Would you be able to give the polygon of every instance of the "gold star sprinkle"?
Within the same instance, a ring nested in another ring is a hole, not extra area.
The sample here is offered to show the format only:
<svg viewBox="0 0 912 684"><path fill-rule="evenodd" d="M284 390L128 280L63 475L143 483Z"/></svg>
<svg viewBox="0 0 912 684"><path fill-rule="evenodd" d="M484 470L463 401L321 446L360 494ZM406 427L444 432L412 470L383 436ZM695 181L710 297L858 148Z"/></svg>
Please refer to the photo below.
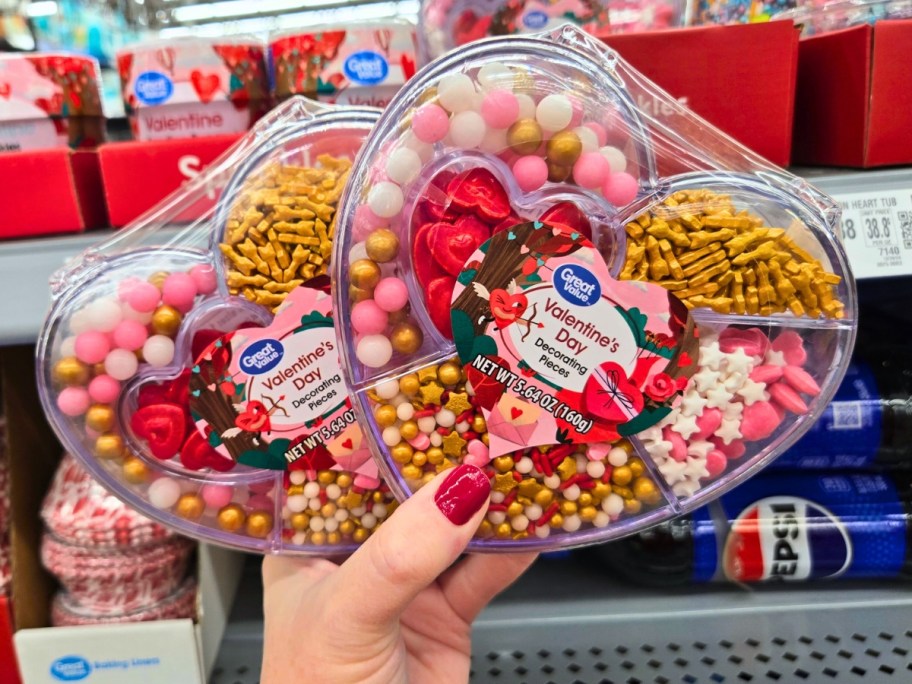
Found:
<svg viewBox="0 0 912 684"><path fill-rule="evenodd" d="M463 439L457 431L453 430L450 434L443 438L442 443L442 448L445 454L449 456L456 457L460 456L467 443L465 439Z"/></svg>
<svg viewBox="0 0 912 684"><path fill-rule="evenodd" d="M542 485L537 482L534 478L527 478L518 484L519 491L519 495L532 500L538 492L542 489Z"/></svg>
<svg viewBox="0 0 912 684"><path fill-rule="evenodd" d="M441 405L441 396L445 390L441 385L434 383L430 383L421 387L419 393L423 406L434 405Z"/></svg>
<svg viewBox="0 0 912 684"><path fill-rule="evenodd" d="M437 366L430 366L417 371L419 382L423 385L437 380Z"/></svg>
<svg viewBox="0 0 912 684"><path fill-rule="evenodd" d="M566 480L578 472L577 471L576 460L571 455L562 460L556 469L560 476L561 480Z"/></svg>
<svg viewBox="0 0 912 684"><path fill-rule="evenodd" d="M467 393L459 393L451 392L447 403L445 407L446 408L458 416L472 408L471 404L469 401Z"/></svg>
<svg viewBox="0 0 912 684"><path fill-rule="evenodd" d="M511 473L505 473L501 474L496 474L494 479L493 490L506 494L515 488L518 484Z"/></svg>

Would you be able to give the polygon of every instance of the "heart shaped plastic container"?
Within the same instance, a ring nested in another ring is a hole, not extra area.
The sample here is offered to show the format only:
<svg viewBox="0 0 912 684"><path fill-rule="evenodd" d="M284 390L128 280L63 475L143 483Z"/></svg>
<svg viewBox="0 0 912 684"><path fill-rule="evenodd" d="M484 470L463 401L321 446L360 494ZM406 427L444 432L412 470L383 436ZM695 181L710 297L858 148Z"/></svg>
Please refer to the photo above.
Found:
<svg viewBox="0 0 912 684"><path fill-rule="evenodd" d="M395 507L346 404L341 377L333 354L314 356L324 340L334 340L327 274L336 208L353 159L377 119L378 109L316 105L297 98L281 106L202 176L135 225L92 250L54 277L54 300L38 349L38 380L46 413L63 443L105 487L144 514L191 537L256 552L343 553L352 551ZM274 358L266 362L263 348L286 349L291 371ZM313 406L297 402L306 394Z"/></svg>
<svg viewBox="0 0 912 684"><path fill-rule="evenodd" d="M446 56L421 71L391 103L363 148L339 211L339 258L334 263L334 295L344 366L365 430L396 496L407 497L439 472L464 462L483 468L493 483L492 503L472 545L479 550L553 549L610 540L696 508L760 470L807 430L837 388L852 349L857 321L854 283L835 230L839 216L834 203L797 178L770 166L680 106L579 29L567 26L553 34L484 40Z"/></svg>

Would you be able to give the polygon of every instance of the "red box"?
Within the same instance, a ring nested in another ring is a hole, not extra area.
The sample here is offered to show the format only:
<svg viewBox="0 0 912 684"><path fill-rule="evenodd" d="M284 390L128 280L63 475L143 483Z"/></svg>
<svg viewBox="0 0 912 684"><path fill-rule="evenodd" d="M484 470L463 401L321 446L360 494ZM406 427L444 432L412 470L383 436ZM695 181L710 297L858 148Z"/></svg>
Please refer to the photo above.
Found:
<svg viewBox="0 0 912 684"><path fill-rule="evenodd" d="M777 165L784 166L790 164L798 50L798 33L789 22L770 22L758 24L698 27L641 33L599 36L634 67L689 108L749 148ZM648 110L651 103L637 103Z"/></svg>
<svg viewBox="0 0 912 684"><path fill-rule="evenodd" d="M795 162L800 164L867 167L903 164L912 162L912 70L912 20L879 21L874 25L861 25L839 31L805 38L800 41L795 127Z"/></svg>
<svg viewBox="0 0 912 684"><path fill-rule="evenodd" d="M80 232L86 229L104 226L107 222L102 195L101 180L97 153L93 151L71 151L64 148L0 154L0 197L4 198L4 216L0 226L0 239L19 238L50 234Z"/></svg>
<svg viewBox="0 0 912 684"><path fill-rule="evenodd" d="M10 605L8 599L0 594L0 684L21 684L13 640L13 625Z"/></svg>
<svg viewBox="0 0 912 684"><path fill-rule="evenodd" d="M227 135L156 141L112 143L99 147L99 155L110 224L115 227L123 227L156 205L187 181L194 177L238 140L239 135ZM214 204L215 196L209 202L200 204L184 215L187 220L200 216Z"/></svg>

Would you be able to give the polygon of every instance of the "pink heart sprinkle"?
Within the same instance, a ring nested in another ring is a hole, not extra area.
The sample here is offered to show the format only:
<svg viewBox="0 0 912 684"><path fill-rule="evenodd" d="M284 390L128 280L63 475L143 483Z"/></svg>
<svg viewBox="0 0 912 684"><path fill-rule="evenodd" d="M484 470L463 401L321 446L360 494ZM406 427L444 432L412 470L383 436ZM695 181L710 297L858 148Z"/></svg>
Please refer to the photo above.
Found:
<svg viewBox="0 0 912 684"><path fill-rule="evenodd" d="M740 427L743 438L749 441L755 441L767 438L776 430L782 420L778 411L770 402L759 401L744 407Z"/></svg>
<svg viewBox="0 0 912 684"><path fill-rule="evenodd" d="M706 408L703 412L695 421L699 431L690 437L693 440L706 440L721 426L722 420L722 413L720 409L716 408Z"/></svg>
<svg viewBox="0 0 912 684"><path fill-rule="evenodd" d="M802 368L797 366L787 366L782 369L785 381L793 388L797 391L812 396L816 396L820 394L820 387L813 377L806 371Z"/></svg>
<svg viewBox="0 0 912 684"><path fill-rule="evenodd" d="M772 342L771 347L775 352L782 352L786 362L790 365L799 366L803 366L807 359L807 354L804 348L804 342L800 335L794 331L789 330L783 332Z"/></svg>
<svg viewBox="0 0 912 684"><path fill-rule="evenodd" d="M663 429L663 439L671 443L672 447L670 451L670 455L675 461L684 462L687 457L687 444L683 437L678 433L667 427Z"/></svg>
<svg viewBox="0 0 912 684"><path fill-rule="evenodd" d="M756 382L768 385L777 381L783 376L783 367L772 365L762 365L754 368L750 375L750 379Z"/></svg>
<svg viewBox="0 0 912 684"><path fill-rule="evenodd" d="M719 345L722 352L731 353L740 347L747 355L763 357L770 346L770 340L763 331L758 328L741 329L735 328L726 328L719 336Z"/></svg>
<svg viewBox="0 0 912 684"><path fill-rule="evenodd" d="M784 382L778 382L768 387L772 400L788 411L797 414L802 414L807 413L808 409L807 405L797 392L788 384Z"/></svg>
<svg viewBox="0 0 912 684"><path fill-rule="evenodd" d="M722 474L727 469L727 459L724 453L716 449L714 449L707 454L705 467L709 473L709 477L714 478Z"/></svg>

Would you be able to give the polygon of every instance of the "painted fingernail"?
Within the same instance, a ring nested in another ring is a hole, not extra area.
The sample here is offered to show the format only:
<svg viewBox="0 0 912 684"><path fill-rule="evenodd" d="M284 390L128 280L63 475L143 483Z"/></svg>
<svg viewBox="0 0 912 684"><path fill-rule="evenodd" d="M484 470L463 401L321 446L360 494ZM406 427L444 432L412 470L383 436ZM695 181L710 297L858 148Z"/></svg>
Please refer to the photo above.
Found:
<svg viewBox="0 0 912 684"><path fill-rule="evenodd" d="M435 502L440 511L455 525L460 526L470 520L473 516L488 500L491 490L491 485L488 476L478 467L467 464L462 464L452 469L438 490L435 495Z"/></svg>

